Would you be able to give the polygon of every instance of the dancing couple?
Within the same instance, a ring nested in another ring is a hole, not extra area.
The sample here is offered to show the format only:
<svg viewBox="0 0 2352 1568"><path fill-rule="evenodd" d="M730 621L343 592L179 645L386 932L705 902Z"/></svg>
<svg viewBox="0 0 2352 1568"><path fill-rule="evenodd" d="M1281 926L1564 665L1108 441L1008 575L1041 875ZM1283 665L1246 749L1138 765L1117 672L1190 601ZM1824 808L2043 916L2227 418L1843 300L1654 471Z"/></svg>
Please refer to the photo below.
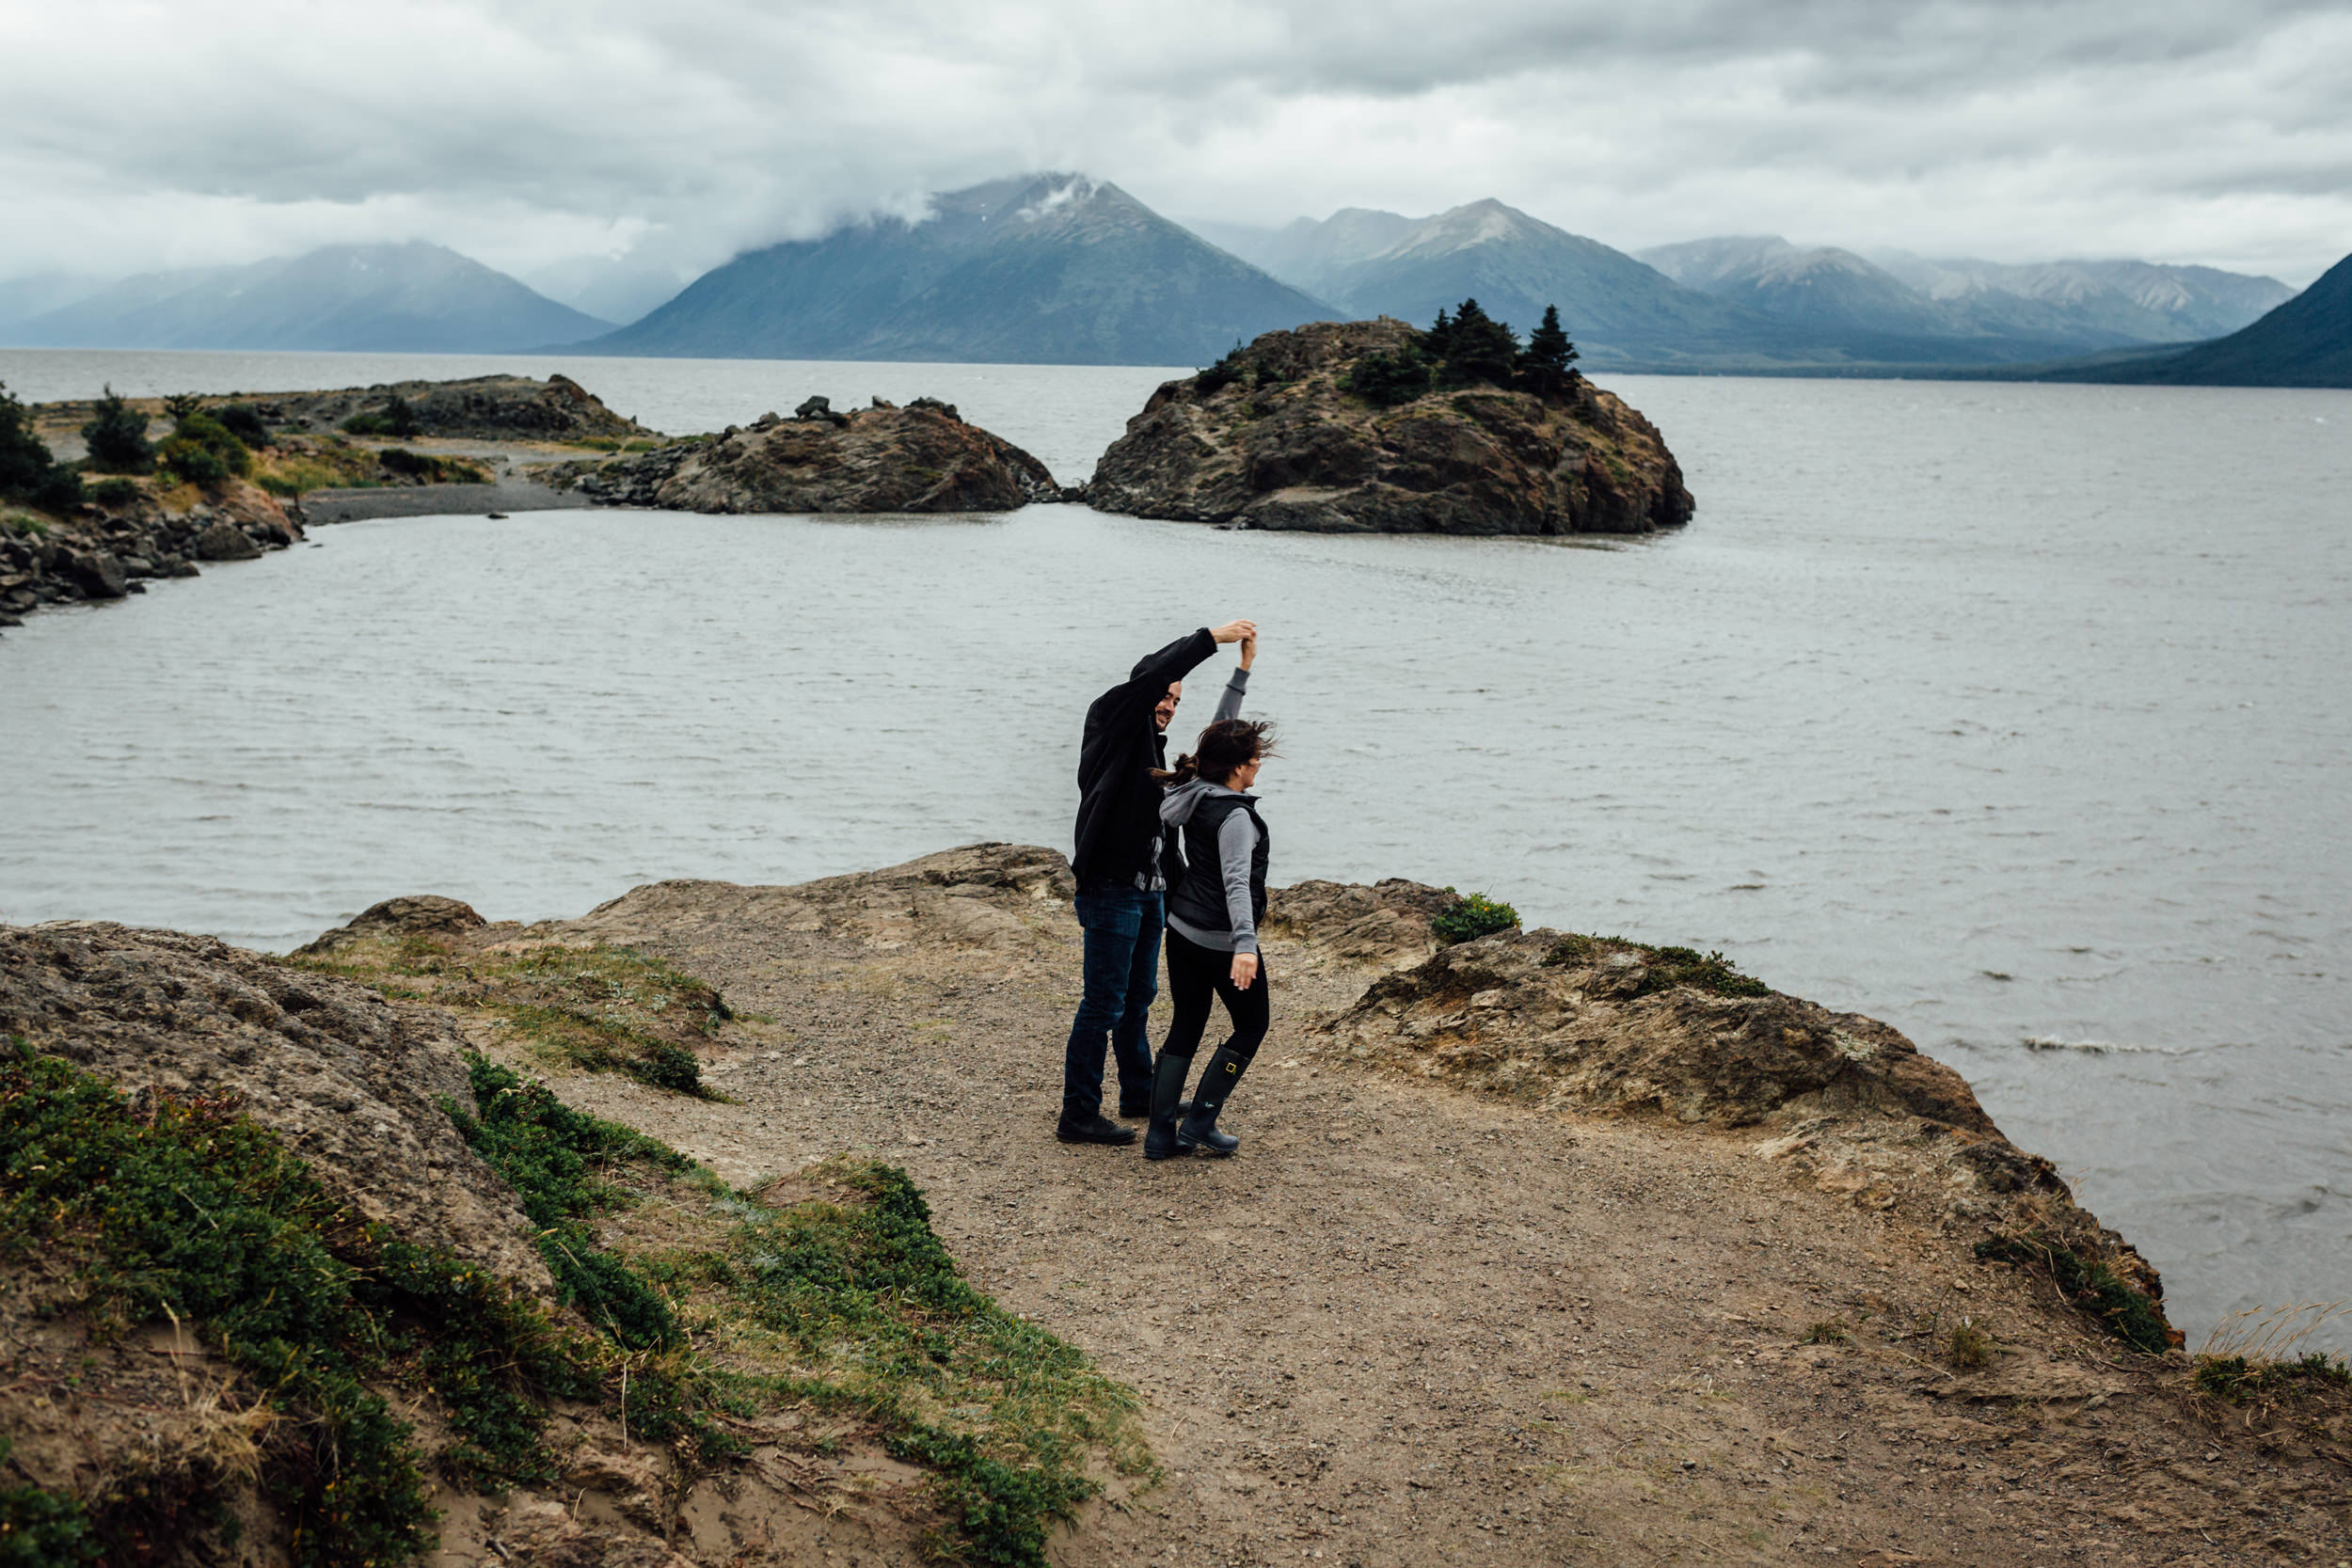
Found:
<svg viewBox="0 0 2352 1568"><path fill-rule="evenodd" d="M1269 838L1251 789L1273 744L1272 725L1238 717L1258 643L1254 622L1237 620L1194 632L1136 663L1128 680L1104 693L1089 708L1081 751L1075 842L1076 911L1084 932L1083 994L1066 1047L1064 1098L1056 1135L1065 1142L1125 1145L1136 1134L1101 1113L1106 1045L1117 1065L1121 1118L1150 1117L1143 1153L1152 1161L1188 1153L1231 1154L1240 1140L1216 1127L1218 1116L1267 1033L1271 1005L1256 931L1264 912ZM1168 768L1166 732L1181 702L1184 680L1222 644L1239 644L1239 663L1192 751ZM1183 1092L1216 999L1223 1002L1232 1031L1212 1056L1188 1104ZM1156 991L1164 938L1173 1016L1156 1061L1147 1037L1147 1016Z"/></svg>

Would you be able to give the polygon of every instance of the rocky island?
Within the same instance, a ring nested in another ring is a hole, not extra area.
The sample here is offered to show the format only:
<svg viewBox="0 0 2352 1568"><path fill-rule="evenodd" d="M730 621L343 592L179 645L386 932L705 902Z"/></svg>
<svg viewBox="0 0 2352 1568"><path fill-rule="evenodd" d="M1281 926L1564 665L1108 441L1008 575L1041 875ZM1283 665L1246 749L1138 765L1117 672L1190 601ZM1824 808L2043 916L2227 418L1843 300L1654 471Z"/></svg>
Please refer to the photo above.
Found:
<svg viewBox="0 0 2352 1568"><path fill-rule="evenodd" d="M955 513L1005 511L1065 497L1045 466L1026 451L961 419L954 404L921 397L902 407L877 397L866 410L835 411L825 397L807 399L788 420L771 412L741 429L674 442L642 454L564 467L548 475L553 485L578 489L599 503L725 514Z"/></svg>
<svg viewBox="0 0 2352 1568"><path fill-rule="evenodd" d="M1461 918L1465 899L1406 880L1278 889L1265 938L1286 987L1274 1031L1228 1116L1241 1156L1162 1164L1051 1138L1079 940L1067 862L1046 848L984 844L790 888L664 880L566 921L498 923L446 896L391 898L284 959L183 934L83 922L1 928L0 1348L7 1545L25 1560L587 1564L1339 1563L1756 1560L1794 1553L1849 1564L2331 1561L2351 1554L2352 1380L2339 1361L2181 1349L2153 1269L1990 1120L1963 1081L1883 1024L1776 992L1710 954Z"/></svg>
<svg viewBox="0 0 2352 1568"><path fill-rule="evenodd" d="M1694 508L1677 465L1655 427L1616 397L1569 371L1538 391L1514 385L1507 371L1405 380L1397 373L1432 359L1428 334L1391 318L1369 322L1322 323L1264 334L1198 375L1163 385L1099 461L1086 496L1095 509L1150 517L1306 531L1541 535L1643 532L1687 524Z"/></svg>

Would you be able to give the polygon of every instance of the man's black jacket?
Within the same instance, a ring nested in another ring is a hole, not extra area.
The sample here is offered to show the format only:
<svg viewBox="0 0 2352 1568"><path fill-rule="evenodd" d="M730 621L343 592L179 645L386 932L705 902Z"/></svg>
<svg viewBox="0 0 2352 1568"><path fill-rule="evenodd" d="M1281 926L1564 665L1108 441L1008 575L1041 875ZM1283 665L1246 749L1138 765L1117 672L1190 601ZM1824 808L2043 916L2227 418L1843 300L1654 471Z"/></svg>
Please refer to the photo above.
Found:
<svg viewBox="0 0 2352 1568"><path fill-rule="evenodd" d="M1162 791L1150 773L1164 765L1165 740L1153 724L1153 712L1167 689L1214 655L1216 642L1204 627L1146 657L1128 680L1098 697L1088 710L1078 771L1081 795L1074 833L1073 871L1081 884L1101 880L1129 883L1150 867L1160 829L1158 811Z"/></svg>

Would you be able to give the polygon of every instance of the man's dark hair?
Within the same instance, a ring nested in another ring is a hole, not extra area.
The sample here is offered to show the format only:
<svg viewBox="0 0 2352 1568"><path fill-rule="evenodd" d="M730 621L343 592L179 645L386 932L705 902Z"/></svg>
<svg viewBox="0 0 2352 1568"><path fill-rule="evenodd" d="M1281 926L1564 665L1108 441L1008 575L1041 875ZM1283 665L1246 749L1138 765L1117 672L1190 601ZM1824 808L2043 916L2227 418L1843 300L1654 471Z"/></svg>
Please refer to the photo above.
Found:
<svg viewBox="0 0 2352 1568"><path fill-rule="evenodd" d="M1275 755L1275 728L1271 721L1255 721L1234 719L1214 721L1201 732L1194 752L1181 756L1168 779L1179 784L1198 778L1216 783L1229 778L1234 770L1263 757Z"/></svg>

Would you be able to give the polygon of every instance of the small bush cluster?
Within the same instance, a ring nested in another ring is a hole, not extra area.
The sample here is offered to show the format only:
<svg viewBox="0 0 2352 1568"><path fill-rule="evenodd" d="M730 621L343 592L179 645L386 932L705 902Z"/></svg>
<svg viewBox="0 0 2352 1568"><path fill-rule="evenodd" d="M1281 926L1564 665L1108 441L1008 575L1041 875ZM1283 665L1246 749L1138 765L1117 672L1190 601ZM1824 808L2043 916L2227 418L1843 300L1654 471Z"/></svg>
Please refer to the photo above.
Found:
<svg viewBox="0 0 2352 1568"><path fill-rule="evenodd" d="M2310 1352L2289 1360L2266 1361L2243 1355L2199 1357L2194 1376L2198 1390L2210 1396L2241 1402L2260 1396L2296 1392L2305 1388L2352 1389L2352 1364L2325 1353Z"/></svg>
<svg viewBox="0 0 2352 1568"><path fill-rule="evenodd" d="M1771 987L1740 972L1717 951L1702 955L1691 948L1672 945L1650 949L1644 979L1634 994L1641 997L1682 986L1727 998L1771 995Z"/></svg>
<svg viewBox="0 0 2352 1568"><path fill-rule="evenodd" d="M1995 1345L1991 1334L1972 1319L1963 1318L1947 1336L1946 1351L1953 1366L1963 1370L1980 1369L1988 1363Z"/></svg>
<svg viewBox="0 0 2352 1568"><path fill-rule="evenodd" d="M250 475L253 464L250 449L215 417L198 408L178 417L173 434L157 451L158 466L183 482L206 487L217 485L231 478Z"/></svg>
<svg viewBox="0 0 2352 1568"><path fill-rule="evenodd" d="M2095 1319L2106 1332L2136 1350L2152 1354L2162 1354L2177 1342L2177 1336L2164 1318L2161 1308L2146 1294L2127 1285L2103 1259L2085 1256L2037 1229L2021 1235L1996 1235L1974 1245L1976 1258L2032 1268L2049 1275L2069 1303Z"/></svg>
<svg viewBox="0 0 2352 1568"><path fill-rule="evenodd" d="M403 397L393 394L382 409L359 413L345 420L341 427L347 433L360 436L411 438L421 433L413 409Z"/></svg>
<svg viewBox="0 0 2352 1568"><path fill-rule="evenodd" d="M1441 945L1451 945L1518 927L1521 921L1516 909L1506 903L1489 898L1480 892L1458 895L1431 918L1432 932ZM1450 894L1455 891L1450 887L1446 891Z"/></svg>

